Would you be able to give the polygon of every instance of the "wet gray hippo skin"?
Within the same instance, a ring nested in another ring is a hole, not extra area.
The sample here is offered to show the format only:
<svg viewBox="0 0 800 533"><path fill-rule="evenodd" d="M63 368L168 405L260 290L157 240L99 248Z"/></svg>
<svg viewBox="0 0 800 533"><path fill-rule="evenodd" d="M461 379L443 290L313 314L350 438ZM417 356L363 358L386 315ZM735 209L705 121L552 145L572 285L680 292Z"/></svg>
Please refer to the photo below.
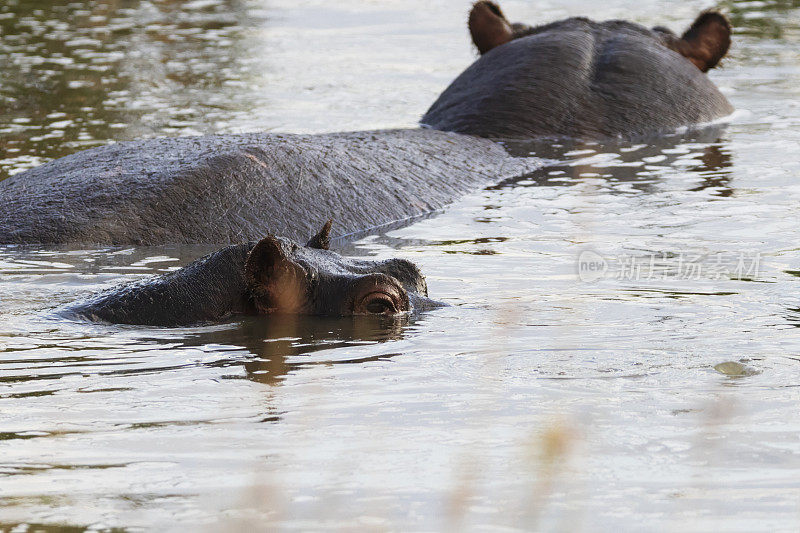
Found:
<svg viewBox="0 0 800 533"><path fill-rule="evenodd" d="M684 36L680 38L662 28L651 30L623 21L597 23L584 19L570 19L535 28L508 22L494 3L477 2L468 22L475 43L483 55L443 93L421 121L434 128L312 135L248 134L144 140L99 147L58 159L0 182L0 244L133 245L184 244L225 244L253 240L270 233L300 241L315 230L315 225L333 215L343 235L360 232L434 211L475 189L527 173L543 166L540 159L511 157L500 144L481 138L634 136L710 120L730 113L731 106L702 72L714 66L728 49L730 28L721 14L703 14Z"/></svg>
<svg viewBox="0 0 800 533"><path fill-rule="evenodd" d="M58 316L114 323L172 327L218 322L236 315L291 314L342 316L359 314L372 315L397 315L438 306L427 295L425 279L413 263L400 259L375 261L346 258L327 249L330 227L328 223L320 233L305 246L300 246L287 239L269 236L256 243L252 242L230 246L202 258L174 272L111 289L86 301L66 307L57 312Z"/></svg>
<svg viewBox="0 0 800 533"><path fill-rule="evenodd" d="M153 139L108 145L73 154L11 177L0 183L0 244L100 244L104 245L225 244L254 240L270 233L301 242L316 231L320 223L334 215L339 234L349 234L434 211L476 188L541 167L540 159L510 157L502 146L485 139L422 129L309 135L253 134Z"/></svg>
<svg viewBox="0 0 800 533"><path fill-rule="evenodd" d="M536 27L508 22L499 7L491 2L477 2L470 13L469 25L474 44L482 55L446 89L423 117L421 122L436 129L496 138L543 137L569 137L595 139L614 137L632 138L710 121L730 114L734 109L704 73L717 65L729 48L731 27L723 15L711 12L703 13L680 38L662 26L651 29L625 21L595 22L585 18L572 18Z"/></svg>

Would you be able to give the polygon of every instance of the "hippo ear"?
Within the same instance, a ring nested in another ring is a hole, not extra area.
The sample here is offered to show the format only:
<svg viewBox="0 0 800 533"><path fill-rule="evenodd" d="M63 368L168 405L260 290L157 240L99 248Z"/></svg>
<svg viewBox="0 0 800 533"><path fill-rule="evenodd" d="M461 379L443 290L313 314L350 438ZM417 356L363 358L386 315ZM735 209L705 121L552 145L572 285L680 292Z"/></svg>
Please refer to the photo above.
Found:
<svg viewBox="0 0 800 533"><path fill-rule="evenodd" d="M306 247L318 249L329 250L330 248L330 234L332 223L332 219L329 219L324 225L318 233L307 242Z"/></svg>
<svg viewBox="0 0 800 533"><path fill-rule="evenodd" d="M300 265L289 259L281 242L269 235L256 244L249 253L245 264L244 273L245 281L256 308L259 313L284 312L298 312L301 308L305 301L308 282L304 270Z"/></svg>
<svg viewBox="0 0 800 533"><path fill-rule="evenodd" d="M484 54L490 50L511 40L513 33L512 27L503 14L498 5L490 1L479 1L474 4L469 16L468 24L472 39L480 54Z"/></svg>
<svg viewBox="0 0 800 533"><path fill-rule="evenodd" d="M726 17L719 12L705 12L698 17L692 25L683 35L677 44L677 51L694 63L701 71L706 72L717 65L727 52L731 42L731 27Z"/></svg>

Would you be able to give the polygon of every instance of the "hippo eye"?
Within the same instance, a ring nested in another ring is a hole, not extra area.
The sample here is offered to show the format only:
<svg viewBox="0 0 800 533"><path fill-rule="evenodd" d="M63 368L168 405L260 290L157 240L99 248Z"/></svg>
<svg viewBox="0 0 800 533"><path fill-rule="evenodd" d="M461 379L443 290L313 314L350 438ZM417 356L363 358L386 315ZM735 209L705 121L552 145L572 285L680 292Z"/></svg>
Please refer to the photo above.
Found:
<svg viewBox="0 0 800 533"><path fill-rule="evenodd" d="M395 315L409 310L408 295L399 283L393 278L384 274L372 274L356 279L353 284L353 306L352 313L357 314L386 315Z"/></svg>
<svg viewBox="0 0 800 533"><path fill-rule="evenodd" d="M363 307L366 312L372 314L394 314L398 312L393 301L388 295L381 293L372 293L366 297Z"/></svg>

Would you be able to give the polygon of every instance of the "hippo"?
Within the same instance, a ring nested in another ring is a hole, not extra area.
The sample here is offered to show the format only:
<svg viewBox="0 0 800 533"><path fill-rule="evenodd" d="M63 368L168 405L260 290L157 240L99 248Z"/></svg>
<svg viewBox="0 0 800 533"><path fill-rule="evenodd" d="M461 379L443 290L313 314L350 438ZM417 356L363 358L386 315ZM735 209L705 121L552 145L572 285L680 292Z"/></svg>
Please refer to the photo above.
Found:
<svg viewBox="0 0 800 533"><path fill-rule="evenodd" d="M472 190L533 172L545 164L538 157L511 155L501 143L520 138L570 137L592 139L646 135L717 119L731 112L730 104L705 75L729 49L730 25L720 13L703 13L681 38L662 27L650 29L624 21L594 22L580 17L536 27L509 23L496 3L481 1L473 6L468 25L481 56L440 95L416 129L301 135L260 133L153 139L108 145L64 157L0 181L0 244L121 245L204 244L222 245L254 240L270 232L300 242L328 212L336 214L343 235L358 235L434 212Z"/></svg>
<svg viewBox="0 0 800 533"><path fill-rule="evenodd" d="M215 246L256 240L269 233L301 242L317 230L318 221L335 215L340 236L355 234L436 211L466 193L501 178L517 176L541 167L541 159L511 157L502 146L487 139L421 129L306 135L257 133L153 139L112 144L76 153L0 181L0 244L119 245L205 244Z"/></svg>
<svg viewBox="0 0 800 533"><path fill-rule="evenodd" d="M269 235L258 241L229 246L203 257L180 269L166 274L123 285L57 311L56 316L120 324L172 327L215 323L240 315L283 315L290 314L332 316L367 315L394 316L417 312L441 305L429 299L425 279L415 264L401 258L381 261L347 258L329 250L331 221L305 245L301 246L287 239Z"/></svg>
<svg viewBox="0 0 800 533"><path fill-rule="evenodd" d="M450 84L423 116L421 123L436 129L493 138L563 137L593 139L621 137L630 138L672 130L684 126L712 121L730 114L734 108L708 78L706 72L718 65L729 49L731 30L728 20L718 12L703 12L680 37L661 25L650 29L633 23L619 20L600 22L578 17L534 27L508 21L498 5L488 0L474 4L468 24L473 41L481 56Z"/></svg>

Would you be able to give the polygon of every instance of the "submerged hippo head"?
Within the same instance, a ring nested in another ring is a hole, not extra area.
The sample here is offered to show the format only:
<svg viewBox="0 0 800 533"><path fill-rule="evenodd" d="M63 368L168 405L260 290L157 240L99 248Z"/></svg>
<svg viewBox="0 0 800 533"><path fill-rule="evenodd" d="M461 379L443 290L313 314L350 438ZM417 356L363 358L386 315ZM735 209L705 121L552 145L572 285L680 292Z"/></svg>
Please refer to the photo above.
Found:
<svg viewBox="0 0 800 533"><path fill-rule="evenodd" d="M392 315L408 312L425 303L427 292L425 280L418 268L411 262L401 259L391 259L380 262L347 258L328 250L328 234L331 228L329 223L305 246L300 246L285 239L269 236L257 243L249 252L244 268L245 281L253 312L260 314L284 313L338 316L359 314Z"/></svg>
<svg viewBox="0 0 800 533"><path fill-rule="evenodd" d="M413 263L400 258L381 261L347 258L328 250L329 222L307 245L302 246L280 237L269 236L258 242L231 246L206 256L174 272L112 289L82 303L68 307L65 313L90 319L116 323L167 326L179 326L219 321L236 314L275 314L282 313L335 316L358 315L397 315L430 307L436 304L428 299L425 279Z"/></svg>
<svg viewBox="0 0 800 533"><path fill-rule="evenodd" d="M585 18L572 18L536 27L509 22L495 2L481 1L473 6L469 19L470 33L481 56L446 89L423 117L421 123L437 129L497 138L542 137L577 137L581 138L634 137L716 119L731 113L733 108L704 73L718 64L729 48L731 29L724 15L713 12L703 13L680 38L664 27L648 28L624 21L595 22Z"/></svg>

